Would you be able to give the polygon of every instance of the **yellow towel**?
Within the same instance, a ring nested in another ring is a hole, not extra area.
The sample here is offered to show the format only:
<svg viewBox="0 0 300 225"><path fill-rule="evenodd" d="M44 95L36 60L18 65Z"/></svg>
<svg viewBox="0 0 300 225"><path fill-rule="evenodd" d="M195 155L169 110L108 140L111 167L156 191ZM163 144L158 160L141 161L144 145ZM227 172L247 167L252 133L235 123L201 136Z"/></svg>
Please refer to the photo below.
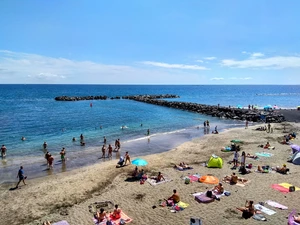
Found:
<svg viewBox="0 0 300 225"><path fill-rule="evenodd" d="M278 185L285 187L285 188L289 188L289 187L294 185L287 183L281 183ZM300 188L299 187L295 187L295 191L296 191L300 190Z"/></svg>
<svg viewBox="0 0 300 225"><path fill-rule="evenodd" d="M186 208L190 205L181 201L177 203L178 206L182 208Z"/></svg>

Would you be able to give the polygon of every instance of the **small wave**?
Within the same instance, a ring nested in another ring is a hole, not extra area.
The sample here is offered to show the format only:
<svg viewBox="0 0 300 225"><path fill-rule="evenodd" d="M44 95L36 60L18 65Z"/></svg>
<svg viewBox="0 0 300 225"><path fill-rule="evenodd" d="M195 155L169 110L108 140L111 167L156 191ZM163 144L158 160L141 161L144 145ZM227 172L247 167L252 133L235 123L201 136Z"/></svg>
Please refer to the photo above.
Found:
<svg viewBox="0 0 300 225"><path fill-rule="evenodd" d="M171 132L158 133L143 137L138 138L125 141L124 142L124 143L128 143L136 141L144 140L149 138L152 137L160 135L165 135L170 134L177 133L187 130L185 129L179 129L181 130L169 131Z"/></svg>
<svg viewBox="0 0 300 225"><path fill-rule="evenodd" d="M262 96L296 96L300 95L300 93L259 93L255 95Z"/></svg>

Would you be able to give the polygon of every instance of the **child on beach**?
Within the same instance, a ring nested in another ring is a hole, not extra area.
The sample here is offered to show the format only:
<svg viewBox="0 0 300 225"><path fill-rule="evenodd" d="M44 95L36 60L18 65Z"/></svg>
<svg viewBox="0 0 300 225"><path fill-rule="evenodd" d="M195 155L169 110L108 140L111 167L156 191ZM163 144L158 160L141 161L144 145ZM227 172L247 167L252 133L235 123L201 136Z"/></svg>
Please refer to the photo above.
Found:
<svg viewBox="0 0 300 225"><path fill-rule="evenodd" d="M233 164L234 162L234 168L237 168L238 164L239 154L237 150L234 152Z"/></svg>

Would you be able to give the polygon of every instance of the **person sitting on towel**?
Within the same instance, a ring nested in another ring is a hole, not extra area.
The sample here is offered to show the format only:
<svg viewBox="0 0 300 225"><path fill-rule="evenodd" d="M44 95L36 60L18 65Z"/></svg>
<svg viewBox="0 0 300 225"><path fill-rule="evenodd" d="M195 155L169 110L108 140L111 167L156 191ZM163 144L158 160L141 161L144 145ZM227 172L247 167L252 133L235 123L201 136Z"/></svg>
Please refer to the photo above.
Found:
<svg viewBox="0 0 300 225"><path fill-rule="evenodd" d="M111 217L115 220L121 218L121 210L118 206L116 203L115 208L112 214L111 213Z"/></svg>
<svg viewBox="0 0 300 225"><path fill-rule="evenodd" d="M217 194L223 194L224 192L224 188L222 184L223 183L219 183L217 186L216 185L212 191Z"/></svg>
<svg viewBox="0 0 300 225"><path fill-rule="evenodd" d="M106 213L103 208L101 208L99 213L98 211L96 217L99 223L103 222L105 218L106 220L107 218L107 217Z"/></svg>
<svg viewBox="0 0 300 225"><path fill-rule="evenodd" d="M156 183L161 182L159 181L165 180L165 179L161 173L160 171L156 177L152 177L150 178L156 180Z"/></svg>
<svg viewBox="0 0 300 225"><path fill-rule="evenodd" d="M174 204L178 203L180 201L180 197L177 192L175 188L173 191L173 195L172 196L168 198L168 200L172 200Z"/></svg>
<svg viewBox="0 0 300 225"><path fill-rule="evenodd" d="M138 167L136 166L132 174L133 177L137 177L138 173Z"/></svg>
<svg viewBox="0 0 300 225"><path fill-rule="evenodd" d="M237 184L238 180L238 176L233 172L233 174L231 176L230 180L230 184Z"/></svg>
<svg viewBox="0 0 300 225"><path fill-rule="evenodd" d="M246 219L251 218L255 213L254 204L253 206L253 201L250 201L246 200L245 207L238 207L237 209L243 212L242 217Z"/></svg>

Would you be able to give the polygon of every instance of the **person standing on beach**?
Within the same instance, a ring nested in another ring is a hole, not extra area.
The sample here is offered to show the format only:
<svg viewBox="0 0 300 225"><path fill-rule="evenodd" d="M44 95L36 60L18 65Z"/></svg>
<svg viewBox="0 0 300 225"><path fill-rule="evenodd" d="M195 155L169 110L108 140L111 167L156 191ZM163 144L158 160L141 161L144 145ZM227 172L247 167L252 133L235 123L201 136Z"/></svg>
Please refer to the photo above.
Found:
<svg viewBox="0 0 300 225"><path fill-rule="evenodd" d="M2 145L1 150L1 156L2 158L6 157L6 153L7 149L5 145Z"/></svg>
<svg viewBox="0 0 300 225"><path fill-rule="evenodd" d="M269 122L267 128L268 128L267 131L269 134L271 131L271 124Z"/></svg>
<svg viewBox="0 0 300 225"><path fill-rule="evenodd" d="M233 164L234 162L234 168L237 168L238 164L239 154L237 148L234 153Z"/></svg>
<svg viewBox="0 0 300 225"><path fill-rule="evenodd" d="M129 151L127 151L124 156L125 162L125 166L128 160L129 164L131 164L130 156L128 152Z"/></svg>
<svg viewBox="0 0 300 225"><path fill-rule="evenodd" d="M151 135L150 134L150 129L147 129L147 136Z"/></svg>
<svg viewBox="0 0 300 225"><path fill-rule="evenodd" d="M207 127L210 127L209 120L206 121Z"/></svg>
<svg viewBox="0 0 300 225"><path fill-rule="evenodd" d="M101 158L105 158L106 147L105 144L102 146L102 154Z"/></svg>
<svg viewBox="0 0 300 225"><path fill-rule="evenodd" d="M48 162L49 169L52 169L53 167L54 158L53 157L50 153L49 155Z"/></svg>
<svg viewBox="0 0 300 225"><path fill-rule="evenodd" d="M108 149L108 156L106 157L111 158L112 158L112 153L113 149L111 145L112 144L109 144Z"/></svg>
<svg viewBox="0 0 300 225"><path fill-rule="evenodd" d="M207 124L207 121L204 121L203 126L204 124L204 128L206 128Z"/></svg>
<svg viewBox="0 0 300 225"><path fill-rule="evenodd" d="M23 166L20 166L20 168L17 175L17 178L19 178L19 180L16 186L17 189L19 185L22 180L25 186L26 185L25 180L25 179L28 177L24 175Z"/></svg>
<svg viewBox="0 0 300 225"><path fill-rule="evenodd" d="M45 155L45 158L47 162L48 167L49 165L49 157L52 155L47 151Z"/></svg>
<svg viewBox="0 0 300 225"><path fill-rule="evenodd" d="M105 135L104 138L103 142L105 145L107 141Z"/></svg>
<svg viewBox="0 0 300 225"><path fill-rule="evenodd" d="M61 161L64 162L65 162L65 158L66 152L64 147L63 147L60 153L61 157Z"/></svg>
<svg viewBox="0 0 300 225"><path fill-rule="evenodd" d="M245 129L249 128L248 127L248 120L246 120L245 125Z"/></svg>

